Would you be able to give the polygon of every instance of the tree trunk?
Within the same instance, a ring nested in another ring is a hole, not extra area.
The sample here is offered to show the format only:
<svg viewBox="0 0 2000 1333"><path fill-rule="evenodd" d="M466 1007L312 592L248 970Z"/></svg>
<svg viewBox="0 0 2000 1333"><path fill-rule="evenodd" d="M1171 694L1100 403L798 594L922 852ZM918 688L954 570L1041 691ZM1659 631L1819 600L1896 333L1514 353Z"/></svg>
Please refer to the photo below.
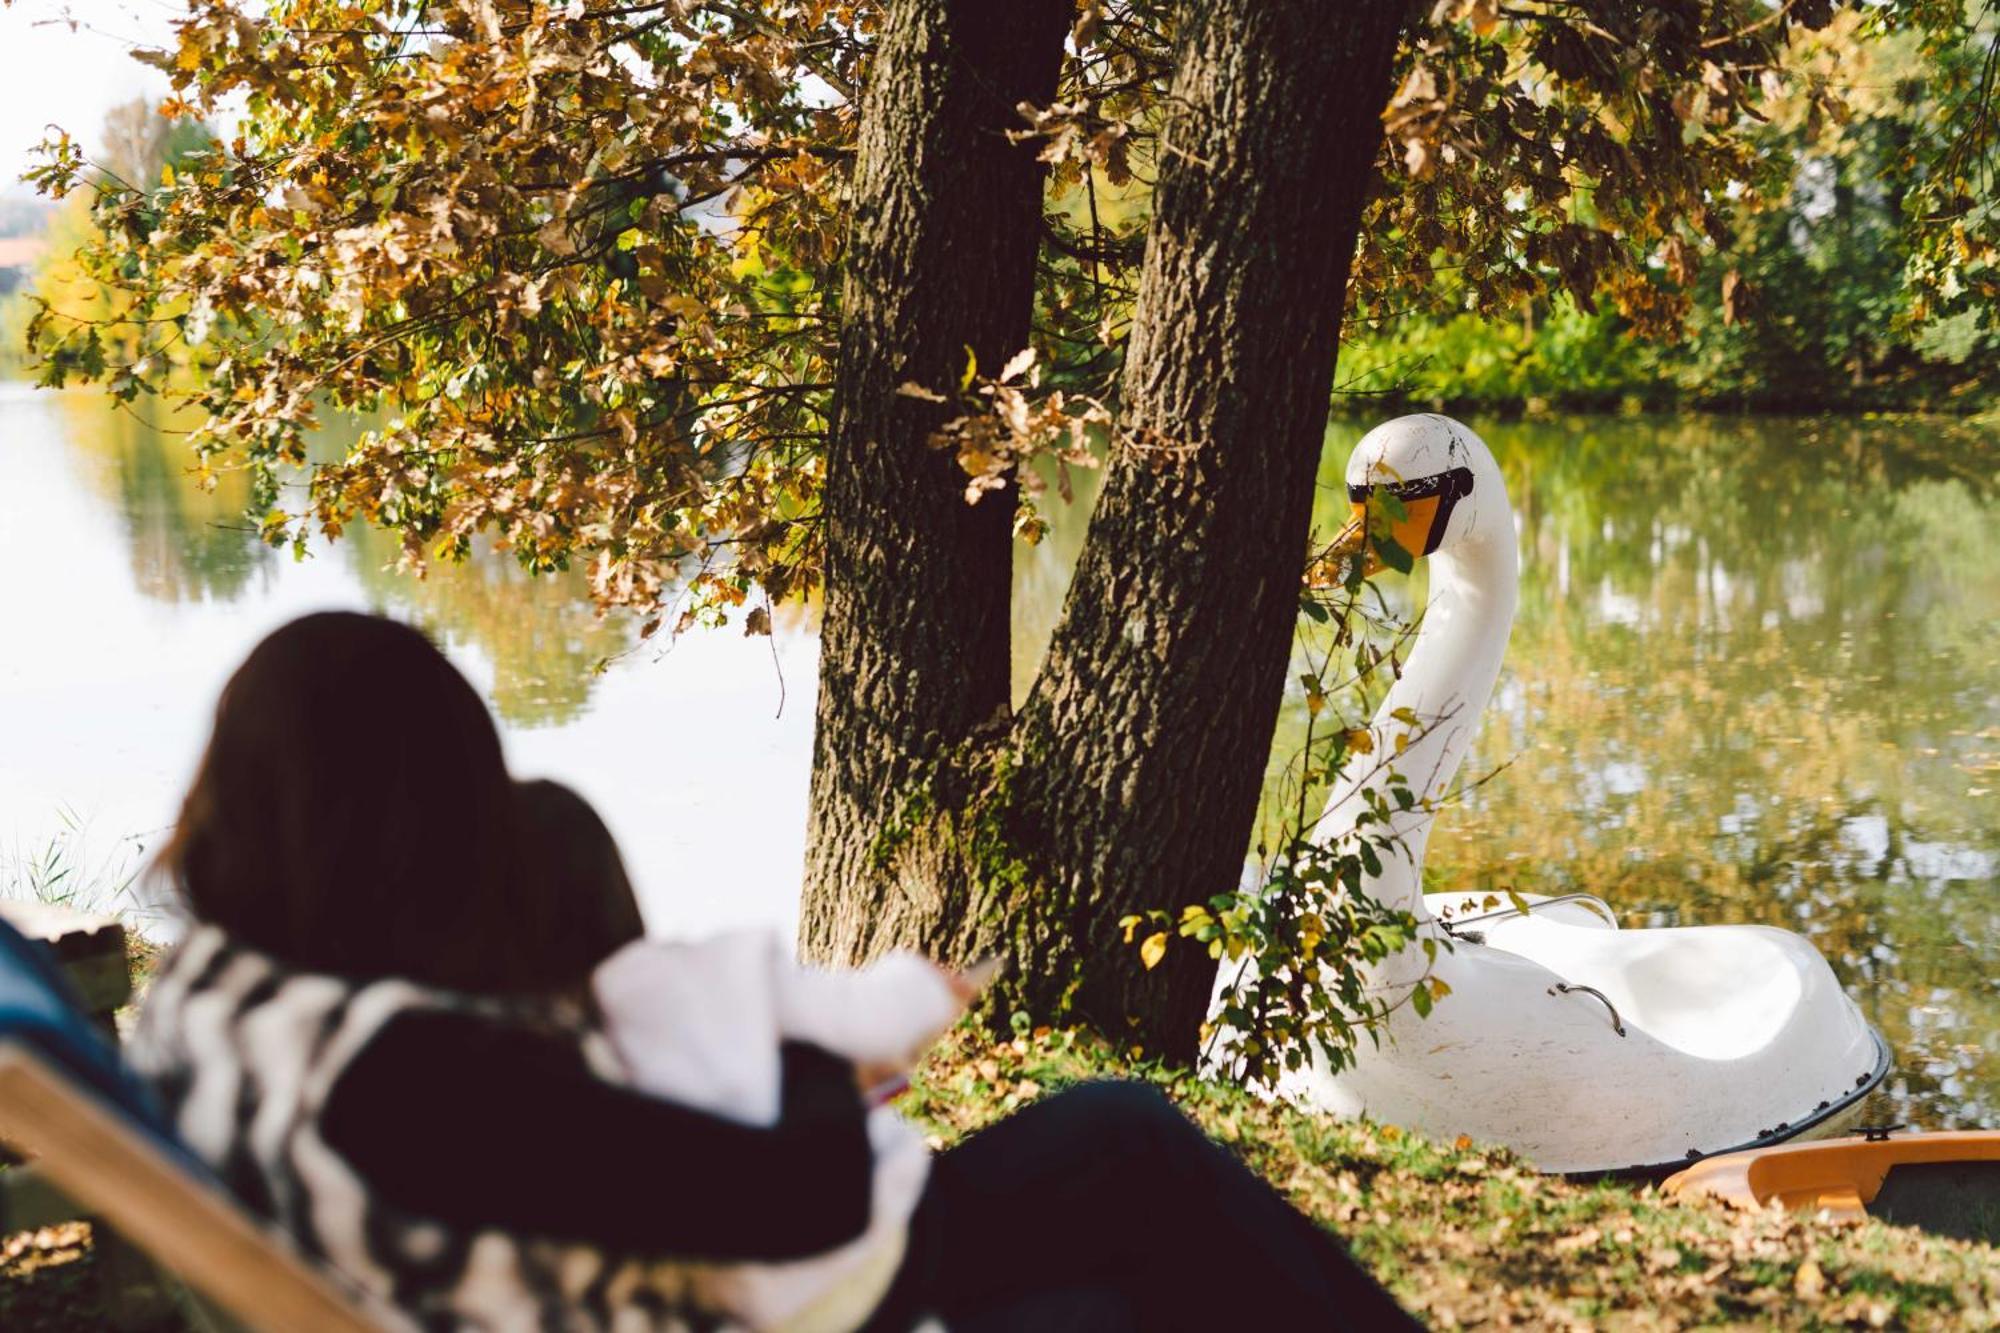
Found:
<svg viewBox="0 0 2000 1333"><path fill-rule="evenodd" d="M967 509L961 472L922 443L943 409L893 394L904 378L935 386L961 370L964 342L987 364L1024 340L1037 175L968 125L1004 125L1026 82L1054 76L1013 5L975 48L971 22L899 5L877 54L860 165L843 374L850 410L833 443L827 487L831 544L803 942L816 957L855 961L898 942L953 960L999 952L1011 963L996 1004L1044 1019L1084 1019L1173 1057L1193 1054L1214 965L1187 945L1149 974L1115 924L1125 912L1183 906L1234 886L1242 871L1288 662L1346 284L1403 14L1402 0L1335 6L1303 0L1220 0L1185 10L1113 457L1064 614L1026 708L1007 726L1006 513L991 497ZM961 89L952 43L990 71L979 92ZM925 87L893 101L884 90L906 79Z"/></svg>
<svg viewBox="0 0 2000 1333"><path fill-rule="evenodd" d="M927 437L953 409L896 392L907 381L948 392L957 387L969 349L987 374L1028 343L1044 179L1035 144L1013 145L1005 131L1023 127L1018 104L1052 99L1073 7L1067 0L896 0L888 5L864 95L844 290L837 423L828 447L824 496L827 577L801 942L811 956L853 962L885 940L930 941L947 913L946 895L932 877L890 872L880 844L903 795L939 756L1008 711L1012 491L989 494L974 506L964 500L966 477L951 454L930 448Z"/></svg>
<svg viewBox="0 0 2000 1333"><path fill-rule="evenodd" d="M1147 973L1115 924L1124 913L1184 906L1235 886L1242 873L1288 666L1347 281L1405 3L1318 4L1305 0L1222 0L1184 10L1152 222L1123 382L1115 450L1061 622L1016 730L1021 769L1010 795L1017 841L1041 869L1033 902L1009 909L1019 1002L1037 1014L1064 1010L1172 1056L1193 1052L1215 965L1185 942Z"/></svg>

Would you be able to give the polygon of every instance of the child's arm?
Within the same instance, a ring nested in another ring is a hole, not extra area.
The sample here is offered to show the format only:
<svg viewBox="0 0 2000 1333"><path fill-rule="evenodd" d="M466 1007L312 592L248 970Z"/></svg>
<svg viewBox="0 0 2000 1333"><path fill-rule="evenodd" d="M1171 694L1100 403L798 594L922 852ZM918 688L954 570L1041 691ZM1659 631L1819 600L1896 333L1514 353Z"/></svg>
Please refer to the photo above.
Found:
<svg viewBox="0 0 2000 1333"><path fill-rule="evenodd" d="M849 1058L859 1069L881 1075L909 1068L936 1039L956 1022L983 982L959 975L909 951L892 952L860 970L828 971L799 966L781 949L775 959L774 991L777 999L777 1025L784 1037L807 1042Z"/></svg>

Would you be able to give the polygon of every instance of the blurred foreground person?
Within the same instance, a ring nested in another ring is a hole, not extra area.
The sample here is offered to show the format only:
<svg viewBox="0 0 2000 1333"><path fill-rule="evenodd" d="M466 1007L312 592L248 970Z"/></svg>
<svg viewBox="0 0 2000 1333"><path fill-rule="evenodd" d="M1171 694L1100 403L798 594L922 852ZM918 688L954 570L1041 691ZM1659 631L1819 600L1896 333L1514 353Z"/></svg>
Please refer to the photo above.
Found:
<svg viewBox="0 0 2000 1333"><path fill-rule="evenodd" d="M928 972L951 1000L922 1021L867 1013L870 980L805 979L776 955L689 954L638 943L638 918L612 848L547 839L548 789L510 780L493 725L476 693L419 632L380 618L335 612L296 620L260 643L224 689L209 746L163 858L194 922L147 994L132 1059L157 1085L182 1135L239 1196L320 1259L433 1328L612 1330L765 1327L800 1333L948 1326L951 1330L1413 1327L1330 1238L1148 1088L1090 1084L1031 1106L931 1161L902 1155L860 1088L878 1073L811 1040L851 1046L875 1023L910 1036L946 1021L969 992L962 978ZM680 1007L704 985L770 1008L728 1068L703 1068L701 1035L721 1031L709 1010ZM792 986L831 986L859 1002L855 1028L785 1018ZM780 1309L744 1297L745 1277L786 1287ZM629 1019L607 1031L605 1001ZM730 1069L754 1071L730 1091Z"/></svg>

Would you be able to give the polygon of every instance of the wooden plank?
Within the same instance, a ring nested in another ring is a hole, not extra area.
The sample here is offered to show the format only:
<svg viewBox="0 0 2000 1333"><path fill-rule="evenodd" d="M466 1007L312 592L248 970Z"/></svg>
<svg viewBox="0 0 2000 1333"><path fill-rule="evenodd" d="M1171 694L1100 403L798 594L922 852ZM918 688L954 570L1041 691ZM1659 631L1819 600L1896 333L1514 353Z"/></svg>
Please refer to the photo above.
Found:
<svg viewBox="0 0 2000 1333"><path fill-rule="evenodd" d="M0 1043L0 1139L32 1155L47 1178L249 1328L374 1333L407 1326L393 1314L365 1314L329 1281L280 1244L209 1183L197 1178L34 1054L15 1043Z"/></svg>

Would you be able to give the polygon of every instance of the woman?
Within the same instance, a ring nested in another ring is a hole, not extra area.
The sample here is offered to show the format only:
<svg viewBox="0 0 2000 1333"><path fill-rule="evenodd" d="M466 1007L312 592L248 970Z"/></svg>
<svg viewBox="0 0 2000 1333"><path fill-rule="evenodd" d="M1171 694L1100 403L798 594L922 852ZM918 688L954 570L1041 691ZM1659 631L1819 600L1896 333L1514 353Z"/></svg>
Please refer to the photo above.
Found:
<svg viewBox="0 0 2000 1333"><path fill-rule="evenodd" d="M156 1081L184 1137L247 1203L278 1222L310 1252L433 1328L688 1329L720 1326L709 1285L718 1265L817 1255L860 1234L868 1222L871 1166L865 1107L850 1066L810 1045L786 1045L777 1122L753 1128L632 1091L582 996L578 932L604 930L563 911L564 895L544 891L490 718L470 686L418 632L378 618L326 613L291 623L260 643L222 692L214 732L164 859L196 923L152 986L134 1040L133 1062ZM1408 1320L1329 1239L1151 1092L1124 1085L1094 1085L1045 1100L939 1157L911 1226L905 1260L887 1275L866 1327L902 1330L941 1313L953 1329L1008 1328L1379 1327Z"/></svg>

